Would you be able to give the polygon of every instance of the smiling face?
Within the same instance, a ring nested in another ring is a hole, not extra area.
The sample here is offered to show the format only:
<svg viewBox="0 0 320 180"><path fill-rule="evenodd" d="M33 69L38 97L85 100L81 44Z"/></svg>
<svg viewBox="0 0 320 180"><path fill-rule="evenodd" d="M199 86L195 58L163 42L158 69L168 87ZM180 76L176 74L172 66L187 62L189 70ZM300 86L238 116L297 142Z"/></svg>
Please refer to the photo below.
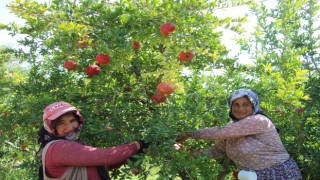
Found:
<svg viewBox="0 0 320 180"><path fill-rule="evenodd" d="M69 113L62 115L58 120L58 121L56 125L56 131L59 137L60 136L65 136L69 134L74 131L75 128L78 128L79 124L78 120L73 113Z"/></svg>
<svg viewBox="0 0 320 180"><path fill-rule="evenodd" d="M253 106L249 99L248 99L246 95L245 97L241 97L237 99L235 99L232 103L231 107L232 109L232 113L236 118L240 120L241 119L245 118L251 115L252 115L253 111Z"/></svg>

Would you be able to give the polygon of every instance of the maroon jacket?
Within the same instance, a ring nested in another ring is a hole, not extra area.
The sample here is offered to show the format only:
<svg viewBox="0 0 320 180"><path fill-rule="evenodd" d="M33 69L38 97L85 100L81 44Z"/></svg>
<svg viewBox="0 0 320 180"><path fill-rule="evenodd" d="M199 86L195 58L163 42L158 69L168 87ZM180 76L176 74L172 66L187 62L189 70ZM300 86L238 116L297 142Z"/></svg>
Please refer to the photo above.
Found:
<svg viewBox="0 0 320 180"><path fill-rule="evenodd" d="M52 143L48 149L45 157L46 159L46 173L48 177L56 178L62 176L69 166L82 166L87 168L88 180L95 180L100 179L100 177L97 170L97 166L106 166L109 168L119 167L125 162L127 158L139 152L135 143L124 144L113 147L107 148L98 148L80 144L76 142L68 140L62 140Z"/></svg>

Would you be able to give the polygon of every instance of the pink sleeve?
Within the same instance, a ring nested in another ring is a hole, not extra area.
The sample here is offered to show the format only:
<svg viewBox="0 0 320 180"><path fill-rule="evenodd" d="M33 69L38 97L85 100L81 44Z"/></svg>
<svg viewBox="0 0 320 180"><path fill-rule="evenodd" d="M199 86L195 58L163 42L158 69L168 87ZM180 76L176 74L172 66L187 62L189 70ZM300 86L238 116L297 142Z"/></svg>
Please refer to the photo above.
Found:
<svg viewBox="0 0 320 180"><path fill-rule="evenodd" d="M54 165L69 166L110 166L118 164L124 161L131 156L137 153L138 151L136 144L132 143L119 145L114 147L108 148L97 148L89 146L79 144L72 141L65 140L59 141L54 143L49 147L47 155L48 163L51 161Z"/></svg>
<svg viewBox="0 0 320 180"><path fill-rule="evenodd" d="M225 140L220 140L216 141L215 145L208 149L203 149L199 151L202 154L210 154L212 158L216 159L222 157L226 155L225 144Z"/></svg>
<svg viewBox="0 0 320 180"><path fill-rule="evenodd" d="M212 140L227 139L241 137L249 135L258 134L270 131L275 129L275 127L270 120L266 117L262 115L252 115L239 121L230 123L223 127L216 127L201 129L193 132L192 137L198 139L205 139Z"/></svg>

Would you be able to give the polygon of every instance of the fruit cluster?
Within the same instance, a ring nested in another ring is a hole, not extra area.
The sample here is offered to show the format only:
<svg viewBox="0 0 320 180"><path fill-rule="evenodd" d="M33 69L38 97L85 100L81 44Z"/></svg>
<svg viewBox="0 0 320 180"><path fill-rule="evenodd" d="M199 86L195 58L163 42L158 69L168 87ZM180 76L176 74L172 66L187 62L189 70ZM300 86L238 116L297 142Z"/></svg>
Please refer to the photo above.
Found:
<svg viewBox="0 0 320 180"><path fill-rule="evenodd" d="M86 68L85 69L85 73L90 76L98 75L100 72L100 66L109 63L111 58L109 54L102 53L98 53L96 56L96 60L98 64L99 65L91 65ZM163 37L167 37L176 29L175 24L167 22L169 23L165 23L160 26L160 33L161 33ZM77 42L77 46L81 48L91 47L94 46L95 41L92 38L91 40L89 34L87 34ZM179 60L183 62L187 62L191 61L194 57L194 53L191 51L181 51L181 52L178 57ZM69 71L71 71L77 69L78 64L75 60L70 58L64 62L64 67ZM142 46L140 42L136 40L132 42L132 48L136 51L140 50Z"/></svg>
<svg viewBox="0 0 320 180"><path fill-rule="evenodd" d="M110 54L109 54L101 52L96 55L95 60L96 60L96 64L87 66L84 71L89 76L94 76L99 74L101 70L100 67L109 63L111 59L111 58ZM174 88L172 84L163 82L158 85L158 92L155 93L152 98L154 103L158 104L166 101L167 96L173 92ZM163 37L168 37L176 28L176 27L173 23L167 22L169 23L165 23L160 26L160 33L161 33ZM93 47L95 42L94 40L90 38L89 33L82 38L78 41L77 46L81 48L92 47ZM178 57L178 59L182 62L187 62L191 61L194 57L194 53L190 50L191 51L181 51ZM77 62L74 59L70 58L64 62L64 67L69 71L76 70L78 66ZM136 51L140 50L142 46L140 42L135 40L132 43L132 48Z"/></svg>
<svg viewBox="0 0 320 180"><path fill-rule="evenodd" d="M164 82L162 82L157 86L157 90L159 90L154 94L152 98L154 103L158 104L166 101L167 96L172 93L174 92L174 86L172 84Z"/></svg>
<svg viewBox="0 0 320 180"><path fill-rule="evenodd" d="M85 73L90 76L98 75L100 72L101 71L100 66L103 65L107 64L109 63L111 58L109 54L99 53L98 53L95 58L96 60L98 65L89 65L89 66L85 68ZM64 67L69 71L77 69L78 64L77 63L74 59L69 59L64 62Z"/></svg>

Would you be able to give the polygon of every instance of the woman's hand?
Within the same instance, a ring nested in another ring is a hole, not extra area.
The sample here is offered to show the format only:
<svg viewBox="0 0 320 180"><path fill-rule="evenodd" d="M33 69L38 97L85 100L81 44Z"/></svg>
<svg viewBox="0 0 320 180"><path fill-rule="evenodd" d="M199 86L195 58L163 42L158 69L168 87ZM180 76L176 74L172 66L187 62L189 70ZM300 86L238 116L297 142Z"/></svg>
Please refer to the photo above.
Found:
<svg viewBox="0 0 320 180"><path fill-rule="evenodd" d="M141 146L139 142L137 141L132 142L135 144L138 150L142 149L141 148Z"/></svg>
<svg viewBox="0 0 320 180"><path fill-rule="evenodd" d="M132 142L136 144L138 149L138 153L144 153L144 149L148 149L150 145L150 142L144 141L145 140L142 140L138 141L133 141L135 142Z"/></svg>
<svg viewBox="0 0 320 180"><path fill-rule="evenodd" d="M189 133L179 133L180 138L175 141L178 143L180 143L185 141L186 140L190 137L191 137L191 134Z"/></svg>
<svg viewBox="0 0 320 180"><path fill-rule="evenodd" d="M176 150L180 150L185 151L183 150L189 151L189 155L193 157L196 155L194 154L199 154L199 151L198 151L194 149L185 149L185 148L182 144L178 143L175 143L174 146Z"/></svg>

